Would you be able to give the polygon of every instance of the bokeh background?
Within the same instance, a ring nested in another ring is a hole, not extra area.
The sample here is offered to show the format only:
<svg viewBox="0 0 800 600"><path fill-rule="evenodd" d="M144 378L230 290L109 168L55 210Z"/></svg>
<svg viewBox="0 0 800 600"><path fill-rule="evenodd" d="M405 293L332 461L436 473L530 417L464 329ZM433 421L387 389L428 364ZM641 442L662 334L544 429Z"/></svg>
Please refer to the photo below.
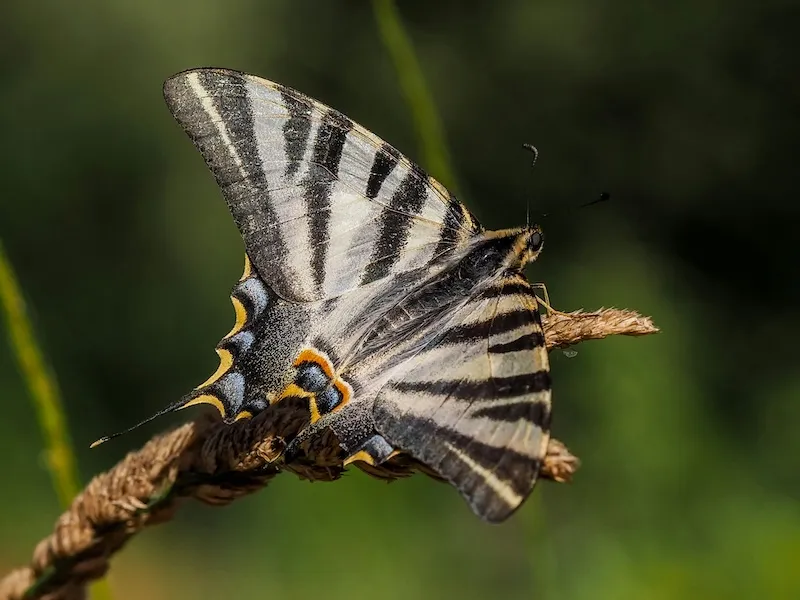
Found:
<svg viewBox="0 0 800 600"><path fill-rule="evenodd" d="M116 598L475 598L619 598L800 598L800 371L795 338L799 332L797 147L800 136L800 16L795 1L698 0L605 2L594 0L507 0L503 2L401 2L399 8L441 116L461 197L489 228L522 224L528 202L533 215L545 213L546 250L529 275L546 283L554 306L561 308L632 307L652 316L664 332L648 338L621 338L583 344L574 358L554 351L554 433L584 460L573 485L540 484L528 503L504 525L491 526L476 520L454 490L420 476L386 486L356 471L334 484L309 484L284 474L266 489L223 510L187 504L174 522L145 532L114 559L110 580ZM90 452L90 441L148 415L205 379L218 363L212 349L234 320L227 293L240 274L242 245L211 176L164 106L160 88L165 77L185 68L210 65L237 68L285 83L336 107L418 160L421 155L412 120L368 2L223 0L201 2L5 0L0 21L0 233L19 276L52 367L58 375L84 482L160 430L192 415L180 413ZM2 478L0 500L0 571L25 562L60 511L42 459L43 440L9 345L0 346ZM569 209L609 190L613 202L581 210ZM537 144L542 156L533 171L523 141Z"/></svg>

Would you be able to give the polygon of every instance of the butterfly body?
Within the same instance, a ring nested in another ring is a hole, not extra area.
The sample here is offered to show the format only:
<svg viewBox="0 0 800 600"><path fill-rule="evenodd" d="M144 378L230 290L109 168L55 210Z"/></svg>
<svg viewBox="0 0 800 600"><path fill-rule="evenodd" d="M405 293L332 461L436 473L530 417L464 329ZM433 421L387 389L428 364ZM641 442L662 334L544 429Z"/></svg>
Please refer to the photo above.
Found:
<svg viewBox="0 0 800 600"><path fill-rule="evenodd" d="M201 403L212 403L227 421L249 417L289 397L308 400L310 422L290 443L284 458L289 462L301 452L303 442L330 428L336 436L349 462L378 466L399 453L410 455L456 486L477 514L490 521L502 521L522 503L534 485L549 437L551 379L536 298L521 270L539 254L543 240L537 226L489 232L443 187L389 145L338 112L289 88L249 75L221 69L199 69L178 74L166 82L164 92L170 110L202 154L219 185L246 246L245 272L231 294L237 323L217 346L221 366L214 375L167 411Z"/></svg>

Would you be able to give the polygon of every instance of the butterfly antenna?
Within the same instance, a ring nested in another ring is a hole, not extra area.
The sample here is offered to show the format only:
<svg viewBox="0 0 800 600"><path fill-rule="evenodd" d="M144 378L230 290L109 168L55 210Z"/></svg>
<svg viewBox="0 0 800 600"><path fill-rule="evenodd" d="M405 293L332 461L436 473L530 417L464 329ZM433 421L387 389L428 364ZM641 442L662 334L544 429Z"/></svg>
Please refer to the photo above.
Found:
<svg viewBox="0 0 800 600"><path fill-rule="evenodd" d="M607 192L602 192L599 197L591 201L579 205L575 207L570 207L565 210L556 212L558 214L566 214L570 213L574 210L590 206L610 200L610 194ZM539 156L539 152L537 148L531 144L523 143L522 147L533 154L533 160L531 164L531 168L535 166ZM526 226L530 227L530 200L528 199L526 207ZM549 217L552 213L542 213L538 216L542 218Z"/></svg>
<svg viewBox="0 0 800 600"><path fill-rule="evenodd" d="M110 440L130 432L147 423L148 423L165 414L179 410L185 406L190 399L190 397L184 397L161 410L155 414L132 426L124 430L102 437L91 444L89 448L94 448Z"/></svg>
<svg viewBox="0 0 800 600"><path fill-rule="evenodd" d="M530 228L530 198L526 199L526 229Z"/></svg>
<svg viewBox="0 0 800 600"><path fill-rule="evenodd" d="M533 160L531 164L531 169L535 166L538 159L539 153L538 149L531 144L526 143L522 145L523 148L532 152L533 156ZM526 228L530 228L530 198L528 198L526 202Z"/></svg>
<svg viewBox="0 0 800 600"><path fill-rule="evenodd" d="M576 210L584 208L610 200L610 194L607 192L602 192L599 197L591 201L578 205L574 207L569 207L556 213L544 213L542 217L550 216L555 214L562 215L571 214Z"/></svg>
<svg viewBox="0 0 800 600"><path fill-rule="evenodd" d="M539 152L537 148L531 144L526 143L521 146L525 149L528 150L533 153L533 160L531 166L531 167L535 166L536 163L539 155Z"/></svg>
<svg viewBox="0 0 800 600"><path fill-rule="evenodd" d="M602 192L598 198L594 200L585 203L578 206L578 208L582 208L597 204L603 202L610 200L610 194L607 192Z"/></svg>

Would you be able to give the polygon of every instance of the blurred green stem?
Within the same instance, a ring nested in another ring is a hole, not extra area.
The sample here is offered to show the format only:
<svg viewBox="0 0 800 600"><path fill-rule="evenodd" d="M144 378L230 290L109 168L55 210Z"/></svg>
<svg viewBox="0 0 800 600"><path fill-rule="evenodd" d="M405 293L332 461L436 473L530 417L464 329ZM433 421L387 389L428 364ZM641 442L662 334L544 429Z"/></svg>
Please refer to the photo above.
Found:
<svg viewBox="0 0 800 600"><path fill-rule="evenodd" d="M43 355L36 342L26 310L25 303L11 265L0 241L0 300L6 319L10 342L33 401L46 448L46 463L61 506L67 508L80 488L74 452L71 446L62 405L55 379L46 367Z"/></svg>
<svg viewBox="0 0 800 600"><path fill-rule="evenodd" d="M453 191L458 187L444 137L443 128L414 51L411 41L404 28L398 13L394 0L372 0L373 8L380 36L394 64L401 87L412 116L422 154L422 161L430 172Z"/></svg>

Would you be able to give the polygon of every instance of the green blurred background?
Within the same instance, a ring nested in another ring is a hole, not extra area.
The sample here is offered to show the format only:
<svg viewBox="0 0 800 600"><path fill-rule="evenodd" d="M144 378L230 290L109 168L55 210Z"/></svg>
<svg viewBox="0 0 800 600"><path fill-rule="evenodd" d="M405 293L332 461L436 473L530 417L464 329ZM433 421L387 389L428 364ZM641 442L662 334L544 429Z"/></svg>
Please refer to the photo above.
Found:
<svg viewBox="0 0 800 600"><path fill-rule="evenodd" d="M264 491L220 510L188 503L172 523L145 532L113 560L110 582L116 598L467 598L800 598L800 370L793 337L799 332L797 147L800 136L800 14L794 1L691 0L687 1L508 0L501 2L401 2L399 6L443 122L461 197L489 228L520 225L529 201L534 213L556 213L542 221L547 243L530 279L545 282L556 308L632 307L652 316L663 331L659 336L587 342L573 359L554 351L554 433L584 460L573 485L541 484L523 508L502 526L489 526L473 516L454 490L420 476L387 486L354 471L335 484L309 484L284 474ZM0 11L0 170L0 232L33 312L34 324L60 381L83 482L188 413L165 419L91 452L90 441L148 415L205 379L218 364L212 348L234 321L227 293L241 272L242 244L210 174L163 104L161 81L183 68L214 65L244 70L290 85L341 110L418 160L422 157L406 103L368 2L220 0L206 2L7 0ZM0 572L25 562L60 512L42 457L43 442L24 383L7 343L0 346L4 477L0 497ZM566 212L608 190L613 202L589 209ZM536 143L542 154L534 170L522 142Z"/></svg>

